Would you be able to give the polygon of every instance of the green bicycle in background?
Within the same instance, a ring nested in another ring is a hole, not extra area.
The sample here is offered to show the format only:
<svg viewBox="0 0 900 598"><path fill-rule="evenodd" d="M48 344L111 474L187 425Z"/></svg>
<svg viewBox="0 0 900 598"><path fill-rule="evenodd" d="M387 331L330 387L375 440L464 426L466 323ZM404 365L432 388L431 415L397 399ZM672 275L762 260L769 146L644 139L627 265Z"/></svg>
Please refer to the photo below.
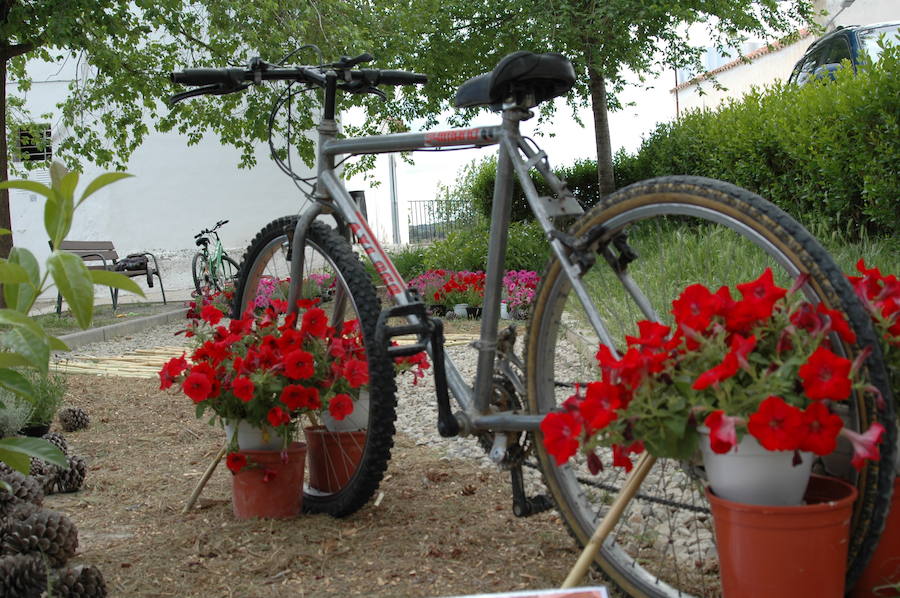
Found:
<svg viewBox="0 0 900 598"><path fill-rule="evenodd" d="M204 229L194 237L196 245L200 247L200 251L195 254L192 261L192 276L197 296L207 296L216 292L220 292L233 285L237 278L239 270L239 266L225 251L217 231L222 226L228 223L228 219L217 222L213 229ZM209 246L214 238L214 242L211 251Z"/></svg>

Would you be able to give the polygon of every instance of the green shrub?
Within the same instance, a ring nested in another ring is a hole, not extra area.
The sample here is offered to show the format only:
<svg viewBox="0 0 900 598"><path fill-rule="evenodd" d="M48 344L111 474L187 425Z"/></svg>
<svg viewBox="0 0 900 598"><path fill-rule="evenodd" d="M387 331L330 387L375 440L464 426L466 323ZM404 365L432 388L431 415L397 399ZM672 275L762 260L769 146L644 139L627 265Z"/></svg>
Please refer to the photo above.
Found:
<svg viewBox="0 0 900 598"><path fill-rule="evenodd" d="M778 83L764 89L755 89L741 99L731 101L715 111L697 110L686 112L677 122L661 124L650 134L634 157L621 152L615 155L617 186L656 176L678 174L701 175L725 180L759 193L806 224L824 225L828 229L855 236L866 232L881 236L900 235L900 180L897 176L897 165L900 160L900 45L886 48L877 67L861 69L855 76L850 68L837 71L834 82L828 80L800 87Z"/></svg>
<svg viewBox="0 0 900 598"><path fill-rule="evenodd" d="M404 280L409 280L425 272L424 260L426 248L414 246L406 246L396 251L390 252L389 256L391 260Z"/></svg>
<svg viewBox="0 0 900 598"><path fill-rule="evenodd" d="M468 231L458 231L450 233L446 239L436 242L425 251L424 263L427 270L438 269L461 271L477 271L486 269L489 231L485 222ZM514 222L510 224L505 267L510 270L532 270L542 272L549 254L549 246L539 225L535 222Z"/></svg>
<svg viewBox="0 0 900 598"><path fill-rule="evenodd" d="M30 398L34 409L28 424L38 425L51 423L58 410L67 389L67 383L64 375L51 372L46 375L36 371L31 371L27 374L33 389L33 394Z"/></svg>

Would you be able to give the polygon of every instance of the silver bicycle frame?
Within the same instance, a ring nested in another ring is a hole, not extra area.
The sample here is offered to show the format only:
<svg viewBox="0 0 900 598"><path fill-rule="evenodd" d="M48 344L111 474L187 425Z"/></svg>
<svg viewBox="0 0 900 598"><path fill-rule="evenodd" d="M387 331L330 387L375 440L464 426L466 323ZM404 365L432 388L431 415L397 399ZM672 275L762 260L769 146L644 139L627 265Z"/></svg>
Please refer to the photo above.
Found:
<svg viewBox="0 0 900 598"><path fill-rule="evenodd" d="M448 386L462 410L456 414L463 435L482 430L521 431L537 429L543 416L509 412L490 413L490 405L497 346L504 260L507 244L514 176L518 179L528 202L600 339L612 346L605 326L580 279L578 269L568 258L567 249L555 235L552 217L581 214L582 210L566 186L551 170L545 153L520 135L519 122L531 117L530 111L514 106L504 106L502 125L431 132L405 133L337 140L337 127L334 120L323 119L319 125L318 178L313 204L299 218L295 231L292 248L293 255L303 255L305 232L315 218L328 211L336 211L349 228L381 277L395 305L407 305L406 284L372 232L363 215L334 170L336 156L386 153L455 146L484 146L499 144L497 172L493 200L480 339L474 343L478 351L477 369L473 388L465 381L449 356L445 357ZM555 197L543 197L538 194L528 174L531 168L537 169L553 191ZM292 260L291 275L293 280L302 280L302 260ZM292 288L288 303L294 306L300 288Z"/></svg>

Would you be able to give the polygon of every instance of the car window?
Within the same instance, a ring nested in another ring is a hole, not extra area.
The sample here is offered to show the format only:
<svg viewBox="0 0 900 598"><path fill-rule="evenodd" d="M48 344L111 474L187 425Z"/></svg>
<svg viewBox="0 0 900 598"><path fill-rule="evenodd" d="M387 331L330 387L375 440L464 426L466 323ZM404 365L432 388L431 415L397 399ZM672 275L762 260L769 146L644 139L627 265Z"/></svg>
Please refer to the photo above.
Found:
<svg viewBox="0 0 900 598"><path fill-rule="evenodd" d="M817 65L821 53L819 51L815 51L802 59L795 68L791 78L791 80L795 82L799 85L803 85L808 81Z"/></svg>
<svg viewBox="0 0 900 598"><path fill-rule="evenodd" d="M848 40L842 36L838 36L828 42L822 49L821 58L818 63L819 66L830 64L841 63L842 60L851 60L851 49Z"/></svg>
<svg viewBox="0 0 900 598"><path fill-rule="evenodd" d="M887 45L897 44L900 40L900 24L894 24L892 25L862 30L857 34L860 42L860 52L866 54L871 58L873 62L878 60L881 52L881 48L878 43L879 39L883 36Z"/></svg>

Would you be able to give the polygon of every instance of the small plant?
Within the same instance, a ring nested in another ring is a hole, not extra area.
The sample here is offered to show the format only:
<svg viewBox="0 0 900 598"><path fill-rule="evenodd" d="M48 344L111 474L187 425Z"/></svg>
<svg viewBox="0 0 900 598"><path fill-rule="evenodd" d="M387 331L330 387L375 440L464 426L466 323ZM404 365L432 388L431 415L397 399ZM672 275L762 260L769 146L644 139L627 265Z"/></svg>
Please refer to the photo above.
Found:
<svg viewBox="0 0 900 598"><path fill-rule="evenodd" d="M26 399L8 391L3 390L1 402L4 408L0 408L0 438L5 438L15 436L22 428L26 426L31 419L34 409L32 404Z"/></svg>
<svg viewBox="0 0 900 598"><path fill-rule="evenodd" d="M418 292L421 299L424 303L433 305L442 303L439 292L447 281L451 273L442 269L436 270L429 270L409 280L408 287L415 288Z"/></svg>
<svg viewBox="0 0 900 598"><path fill-rule="evenodd" d="M504 295L510 315L516 319L527 319L528 314L535 295L537 286L540 281L540 277L536 272L523 270L517 271L511 270L506 272L503 279Z"/></svg>
<svg viewBox="0 0 900 598"><path fill-rule="evenodd" d="M33 413L28 421L28 425L45 425L51 423L56 414L67 388L67 383L64 375L57 373L49 373L45 375L35 371L30 371L27 375L32 386L33 392L29 399L33 407Z"/></svg>
<svg viewBox="0 0 900 598"><path fill-rule="evenodd" d="M461 271L452 273L449 278L434 296L435 300L447 305L466 304L471 307L479 306L483 303L485 275L482 271L475 272Z"/></svg>

